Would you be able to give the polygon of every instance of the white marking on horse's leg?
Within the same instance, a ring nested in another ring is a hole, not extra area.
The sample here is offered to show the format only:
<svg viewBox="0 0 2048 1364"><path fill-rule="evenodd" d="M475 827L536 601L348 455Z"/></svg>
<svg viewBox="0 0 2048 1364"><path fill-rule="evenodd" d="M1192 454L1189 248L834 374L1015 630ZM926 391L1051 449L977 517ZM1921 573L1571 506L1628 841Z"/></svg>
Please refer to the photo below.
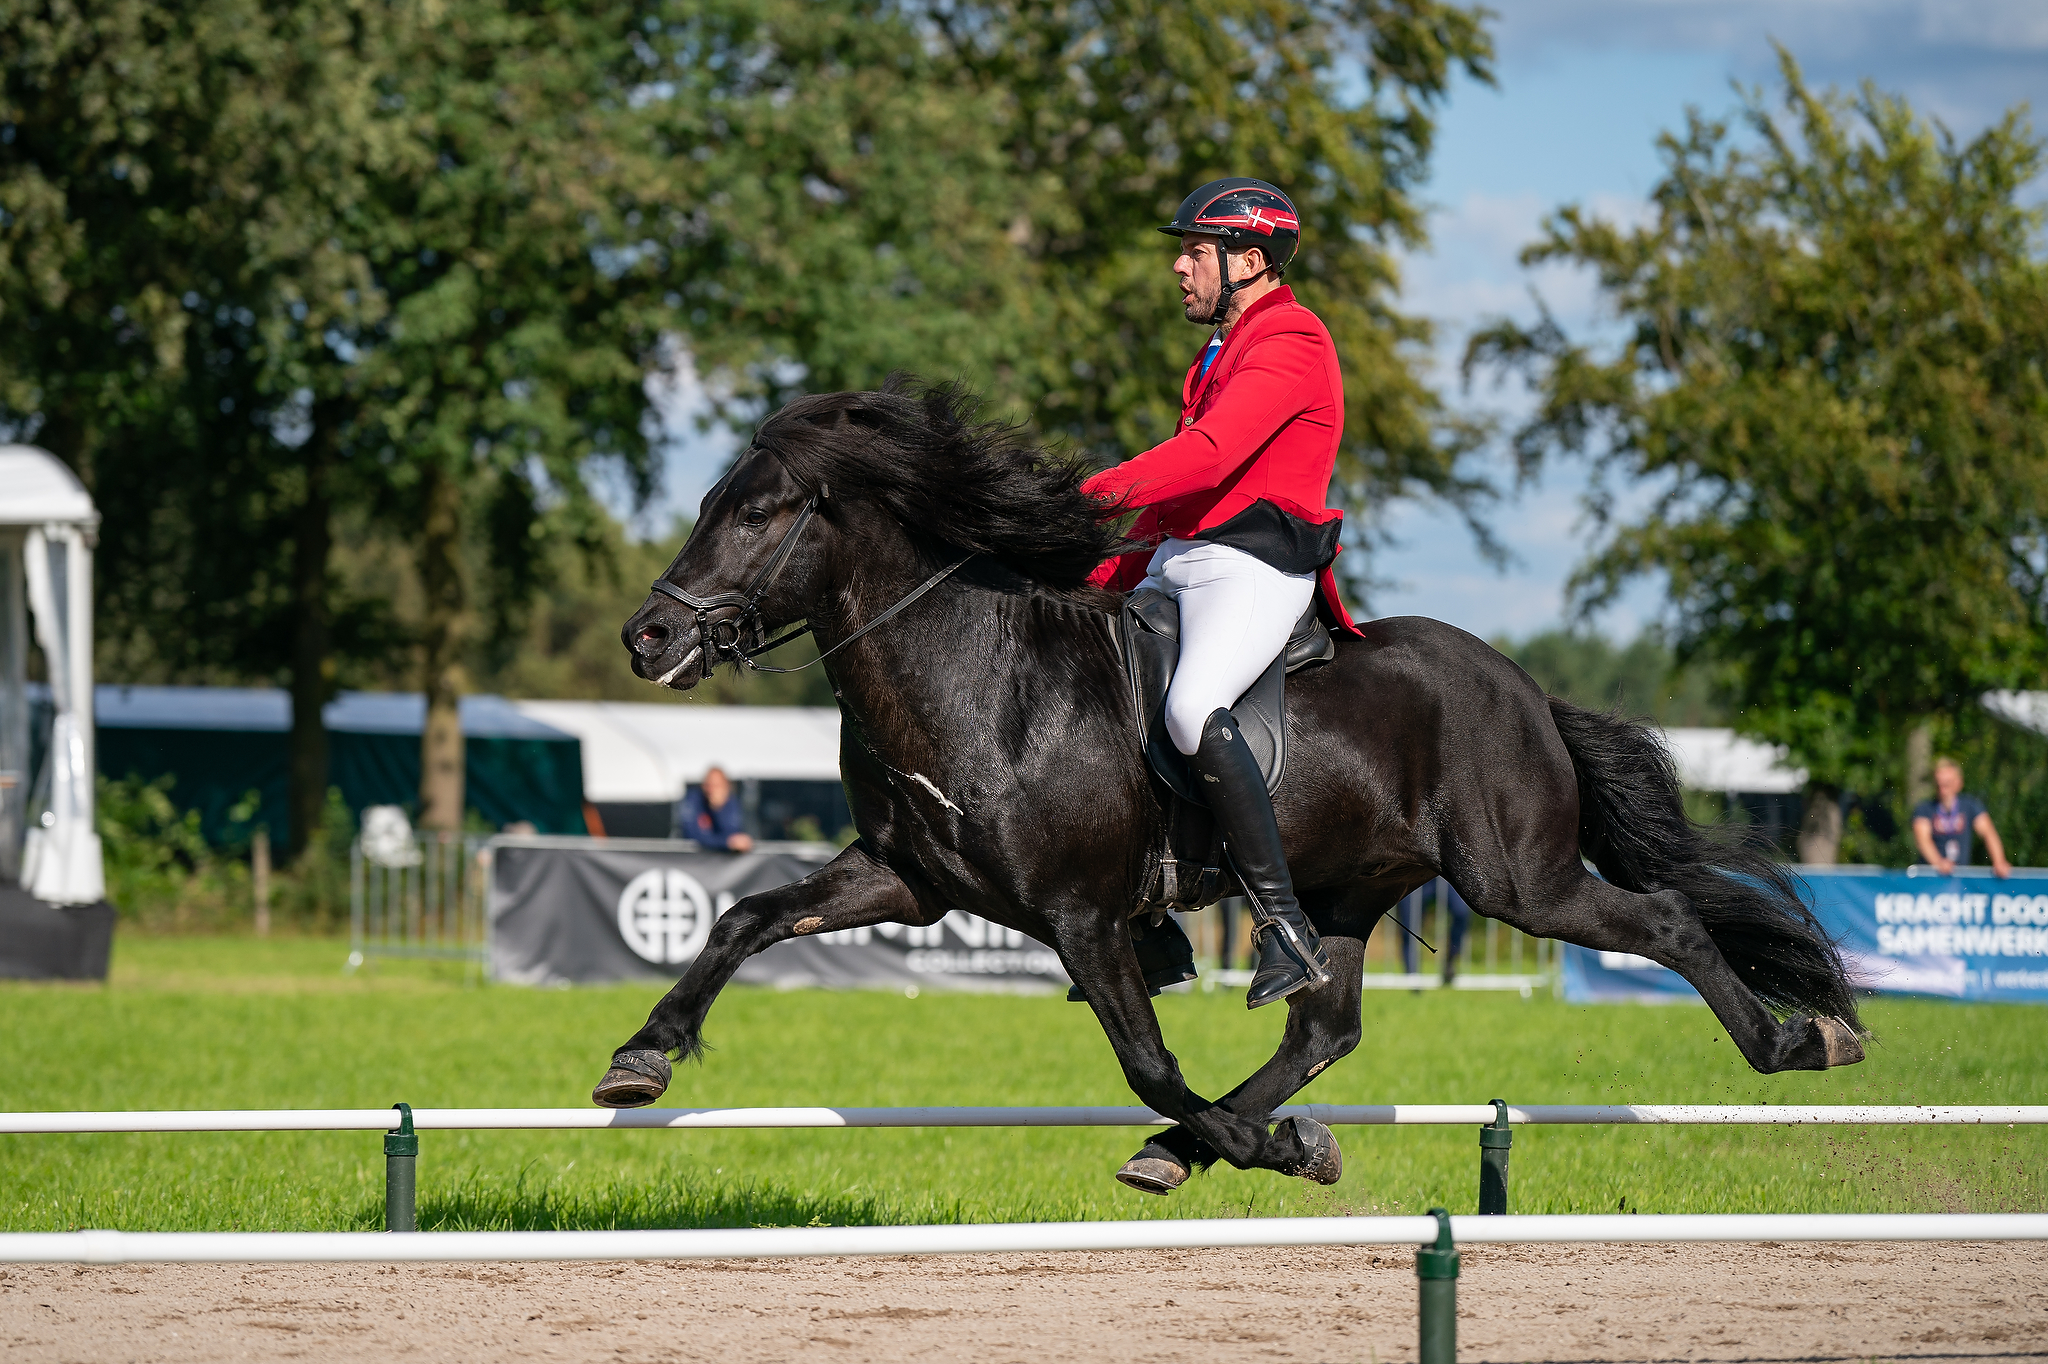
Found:
<svg viewBox="0 0 2048 1364"><path fill-rule="evenodd" d="M920 773L909 773L910 778L921 785L931 794L946 808L957 814L964 815L964 811L948 799L942 791L929 779Z"/></svg>
<svg viewBox="0 0 2048 1364"><path fill-rule="evenodd" d="M678 676L697 659L701 652L701 646L693 649L673 668L659 678L653 680L655 685L666 687Z"/></svg>

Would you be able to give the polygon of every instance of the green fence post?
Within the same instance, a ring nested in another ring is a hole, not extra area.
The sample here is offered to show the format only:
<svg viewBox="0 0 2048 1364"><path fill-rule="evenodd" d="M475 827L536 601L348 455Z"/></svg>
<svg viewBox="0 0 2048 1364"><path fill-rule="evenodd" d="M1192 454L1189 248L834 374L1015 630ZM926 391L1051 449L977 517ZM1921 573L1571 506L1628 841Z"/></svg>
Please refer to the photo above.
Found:
<svg viewBox="0 0 2048 1364"><path fill-rule="evenodd" d="M393 1105L401 1114L400 1126L386 1133L384 1140L386 1163L385 1224L387 1232L413 1232L417 1230L415 1195L416 1163L419 1150L419 1139L414 1129L412 1110L407 1103Z"/></svg>
<svg viewBox="0 0 2048 1364"><path fill-rule="evenodd" d="M1422 1246L1416 1255L1416 1270L1419 1283L1419 1364L1456 1364L1456 1282L1460 1269L1459 1255L1452 1239L1448 1212L1441 1207L1430 1209L1430 1215L1437 1219L1438 1233L1435 1244Z"/></svg>
<svg viewBox="0 0 2048 1364"><path fill-rule="evenodd" d="M1505 1215L1508 1211L1508 1185L1510 1152L1512 1137L1507 1106L1504 1100L1493 1099L1496 1115L1493 1123L1480 1129L1480 1162L1478 1212L1482 1215Z"/></svg>

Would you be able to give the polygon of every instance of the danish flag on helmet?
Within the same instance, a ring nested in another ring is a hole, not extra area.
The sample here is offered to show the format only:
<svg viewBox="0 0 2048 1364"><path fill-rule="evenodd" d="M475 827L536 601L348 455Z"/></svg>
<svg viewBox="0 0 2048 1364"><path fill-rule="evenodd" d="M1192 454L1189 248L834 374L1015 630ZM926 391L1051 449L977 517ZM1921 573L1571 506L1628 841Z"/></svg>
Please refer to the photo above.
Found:
<svg viewBox="0 0 2048 1364"><path fill-rule="evenodd" d="M1300 217L1287 194L1268 182L1246 177L1234 177L1211 181L1185 198L1172 221L1158 230L1179 237L1191 232L1217 235L1234 249L1260 248L1269 265L1283 273L1296 252L1300 239Z"/></svg>

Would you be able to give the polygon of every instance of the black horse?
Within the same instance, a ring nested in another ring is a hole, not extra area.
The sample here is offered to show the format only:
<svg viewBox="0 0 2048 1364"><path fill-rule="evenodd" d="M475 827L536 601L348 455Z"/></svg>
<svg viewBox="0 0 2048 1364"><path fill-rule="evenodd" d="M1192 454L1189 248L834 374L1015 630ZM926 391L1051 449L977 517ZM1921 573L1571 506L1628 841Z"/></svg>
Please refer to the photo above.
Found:
<svg viewBox="0 0 2048 1364"><path fill-rule="evenodd" d="M970 397L944 388L808 396L777 411L706 499L686 545L622 633L638 676L683 689L719 662L759 648L763 630L802 619L816 634L842 709L842 769L859 840L803 881L741 900L718 920L702 953L617 1054L593 1098L619 1108L654 1102L668 1086L670 1057L696 1054L709 1006L745 958L787 938L886 922L929 926L957 907L1052 946L1098 1017L1135 1094L1176 1124L1139 1153L1160 1192L1212 1160L1335 1181L1339 1157L1326 1129L1300 1118L1269 1129L1272 1111L1361 1040L1360 981L1366 939L1387 908L1441 873L1478 912L1535 935L1646 957L1680 972L1702 995L1758 1072L1825 1068L1862 1059L1856 1005L1837 954L1778 866L1756 853L1710 840L1685 817L1672 761L1650 729L1549 698L1515 665L1469 633L1424 617L1376 620L1288 683L1289 753L1276 811L1302 904L1327 945L1336 980L1293 997L1281 1047L1255 1074L1217 1101L1192 1093L1163 1041L1127 928L1152 880L1173 798L1147 767L1111 623L1119 601L1084 580L1118 542L1071 464L1032 447L1014 428L976 422Z"/></svg>

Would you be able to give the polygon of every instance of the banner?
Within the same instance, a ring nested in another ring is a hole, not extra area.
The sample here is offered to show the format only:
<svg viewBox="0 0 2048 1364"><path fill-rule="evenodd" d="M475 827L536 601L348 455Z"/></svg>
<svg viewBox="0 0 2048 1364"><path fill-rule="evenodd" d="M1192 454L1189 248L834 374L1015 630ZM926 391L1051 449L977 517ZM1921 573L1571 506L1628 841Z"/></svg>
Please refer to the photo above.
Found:
<svg viewBox="0 0 2048 1364"><path fill-rule="evenodd" d="M1815 867L1801 871L1806 898L1825 930L1838 944L1855 986L1878 993L1934 996L1977 1001L2048 1002L2048 879L2018 877L2002 881L1987 873L1942 878L1902 873L1835 873ZM1593 952L1567 944L1561 963L1564 997L1575 1002L1697 1000L1698 996L1677 974L1630 954Z"/></svg>
<svg viewBox="0 0 2048 1364"><path fill-rule="evenodd" d="M742 898L797 881L829 861L829 855L772 851L740 854L705 851L677 841L509 837L492 840L489 959L492 978L511 983L550 985L648 978L674 981L702 950L716 919ZM745 984L1029 991L1064 990L1068 981L1055 953L1024 935L956 910L932 927L885 924L787 940L745 961L734 979Z"/></svg>

